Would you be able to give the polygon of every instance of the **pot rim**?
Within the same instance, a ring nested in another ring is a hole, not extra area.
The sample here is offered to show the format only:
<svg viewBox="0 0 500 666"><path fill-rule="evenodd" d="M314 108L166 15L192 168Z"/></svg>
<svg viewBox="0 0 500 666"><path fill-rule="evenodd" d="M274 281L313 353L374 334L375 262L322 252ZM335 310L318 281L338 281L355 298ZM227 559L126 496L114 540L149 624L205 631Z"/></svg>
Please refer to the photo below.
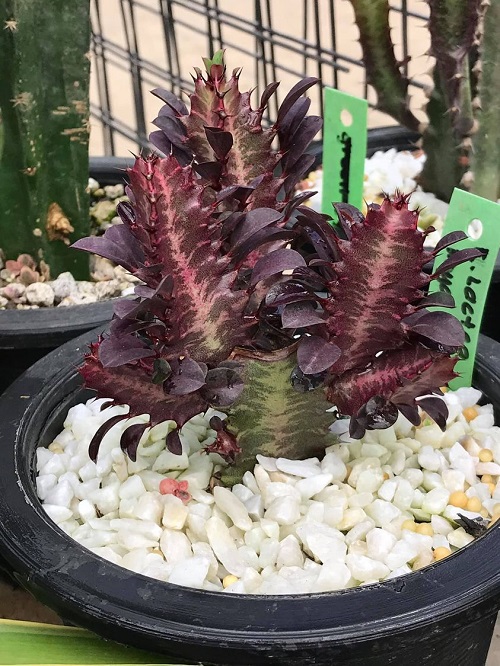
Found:
<svg viewBox="0 0 500 666"><path fill-rule="evenodd" d="M368 640L420 628L475 606L498 595L500 590L500 569L492 556L498 543L500 523L470 545L444 560L413 573L377 584L320 594L265 596L219 593L181 587L136 574L102 559L66 535L45 513L36 495L33 470L34 451L40 438L49 437L48 426L59 414L64 413L81 393L76 368L87 345L95 338L98 331L94 330L68 343L39 361L10 387L0 399L0 443L14 442L13 455L6 456L0 472L0 496L10 500L0 504L0 544L4 557L13 567L23 585L37 594L65 617L74 618L81 624L99 632L107 625L119 625L134 635L163 637L172 643L191 641L211 647L225 645L235 648L250 637L253 645L266 649L287 642L298 642L302 645L320 641L331 646ZM500 376L500 345L482 336L478 351L476 384L486 393L496 385ZM23 446L24 438L32 440L28 457Z"/></svg>

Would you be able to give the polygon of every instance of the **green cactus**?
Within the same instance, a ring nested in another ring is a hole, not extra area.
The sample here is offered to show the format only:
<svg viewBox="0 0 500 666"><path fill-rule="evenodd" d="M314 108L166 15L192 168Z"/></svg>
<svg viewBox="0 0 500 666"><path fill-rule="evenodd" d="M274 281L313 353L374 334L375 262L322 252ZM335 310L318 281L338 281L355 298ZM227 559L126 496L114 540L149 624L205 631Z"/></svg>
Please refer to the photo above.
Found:
<svg viewBox="0 0 500 666"><path fill-rule="evenodd" d="M402 64L397 61L394 52L394 48L391 38L389 24L389 0L351 0L355 14L356 23L360 32L360 41L363 51L363 57L368 82L375 88L378 96L378 109L392 116L401 124L417 131L420 123L408 107L408 80L402 73L401 68Z"/></svg>
<svg viewBox="0 0 500 666"><path fill-rule="evenodd" d="M88 259L68 249L71 242L89 233L88 161L89 115L88 103L90 63L88 57L90 38L89 1L68 2L64 0L4 0L0 5L0 50L2 65L2 82L0 86L0 173L0 245L7 258L15 259L20 253L29 253L38 261L43 260L48 266L53 277L68 269L76 277L82 279L88 276Z"/></svg>
<svg viewBox="0 0 500 666"><path fill-rule="evenodd" d="M481 73L478 104L482 107L478 114L480 121L477 134L474 139L474 152L472 160L472 169L474 176L472 190L475 194L492 200L500 199L500 99L500 0L492 0L491 4L487 10L487 19L484 23L482 44Z"/></svg>
<svg viewBox="0 0 500 666"><path fill-rule="evenodd" d="M429 123L423 133L423 145L427 158L421 177L421 183L425 190L432 192L439 198L449 200L455 186L473 182L472 191L495 201L498 196L500 172L497 150L492 147L499 144L498 114L500 107L499 62L497 33L499 29L500 0L427 0L430 9L429 28L431 39L430 53L436 60L433 75L433 86L426 109ZM408 108L408 82L395 58L389 27L389 4L387 0L351 0L360 32L360 38L368 81L377 91L379 108L410 129L416 129L415 118ZM472 162L474 179L468 177ZM484 23L484 35L481 40L481 28ZM480 110L479 98L484 111Z"/></svg>

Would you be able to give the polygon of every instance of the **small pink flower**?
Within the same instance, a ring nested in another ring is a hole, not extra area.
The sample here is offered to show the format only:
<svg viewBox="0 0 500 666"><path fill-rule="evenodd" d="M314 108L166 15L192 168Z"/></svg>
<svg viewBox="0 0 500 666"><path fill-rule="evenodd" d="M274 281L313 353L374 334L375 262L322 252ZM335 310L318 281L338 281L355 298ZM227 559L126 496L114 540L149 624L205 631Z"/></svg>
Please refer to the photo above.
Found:
<svg viewBox="0 0 500 666"><path fill-rule="evenodd" d="M163 495L167 494L171 494L177 497L182 500L185 504L190 501L191 497L190 493L188 491L188 481L178 481L174 479L170 478L164 478L160 483L159 488L159 492Z"/></svg>

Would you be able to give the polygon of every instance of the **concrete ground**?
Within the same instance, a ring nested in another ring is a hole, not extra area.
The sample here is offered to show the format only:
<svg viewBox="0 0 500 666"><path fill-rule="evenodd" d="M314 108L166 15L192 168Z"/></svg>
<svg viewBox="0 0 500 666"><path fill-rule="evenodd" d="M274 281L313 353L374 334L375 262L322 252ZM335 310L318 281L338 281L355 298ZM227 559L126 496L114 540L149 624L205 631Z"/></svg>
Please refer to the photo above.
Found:
<svg viewBox="0 0 500 666"><path fill-rule="evenodd" d="M205 21L188 10L176 7L175 18L192 26L194 30L177 25L177 33L182 71L187 73L196 65L201 65L201 56L206 55ZM0 618L22 619L38 622L59 622L57 616L22 590L14 589L0 581ZM163 29L157 17L138 6L136 14L140 55L156 63L161 68L166 68ZM129 72L112 65L109 70L109 86L113 116L121 121L133 125L134 117L132 91ZM347 0L336 0L338 51L358 59L361 54L351 6ZM301 36L303 28L303 0L272 0L271 5L274 27L285 32ZM427 34L421 21L415 19L410 22L409 47L412 57L409 73L424 82L430 80L425 76L431 61L424 54L428 47ZM120 45L126 46L119 0L107 0L100 5L103 34ZM230 67L244 65L241 81L243 89L251 88L254 63L251 57L228 50L227 60ZM362 71L354 67L351 74L340 74L339 87L350 94L363 95ZM253 0L219 0L220 9L239 13L243 17L252 18L254 5ZM250 49L254 46L253 38L231 28L225 28L224 39ZM91 154L103 155L102 129L97 121L92 120ZM497 623L487 666L500 666L500 622ZM144 85L146 118L153 119L159 107L159 101L146 93L154 84ZM321 29L326 37L329 27L328 0L317 0L321 21ZM283 51L281 55L288 67L300 69L302 55ZM135 143L123 138L117 138L116 155L127 155L129 150L135 150ZM375 111L370 111L369 126L392 124L388 117ZM296 77L279 72L283 90L295 84ZM91 90L92 103L99 105L94 63ZM411 104L417 115L424 100L422 92L417 91ZM425 4L417 0L408 0L409 10L425 12ZM393 15L393 38L397 41L401 35L400 21ZM142 5L156 8L159 0L142 0ZM162 84L161 76L152 75L157 86ZM275 55L279 61L279 48Z"/></svg>

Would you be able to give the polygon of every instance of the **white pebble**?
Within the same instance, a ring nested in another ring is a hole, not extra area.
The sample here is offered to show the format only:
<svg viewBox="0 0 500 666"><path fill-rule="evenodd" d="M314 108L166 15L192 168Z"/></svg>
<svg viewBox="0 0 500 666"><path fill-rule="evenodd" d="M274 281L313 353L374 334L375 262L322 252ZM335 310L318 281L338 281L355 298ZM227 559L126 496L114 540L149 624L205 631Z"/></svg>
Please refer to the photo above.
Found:
<svg viewBox="0 0 500 666"><path fill-rule="evenodd" d="M300 519L300 505L298 500L284 496L276 498L265 512L265 517L270 520L273 520L280 525L291 525Z"/></svg>
<svg viewBox="0 0 500 666"><path fill-rule="evenodd" d="M241 500L240 500L229 490L221 486L216 486L213 491L214 500L218 508L229 516L233 523L239 528L244 531L251 529L252 525L252 520L249 515L247 509Z"/></svg>
<svg viewBox="0 0 500 666"><path fill-rule="evenodd" d="M180 530L183 528L189 513L188 507L183 504L182 500L172 495L166 495L163 500L164 504L164 510L162 520L162 524L167 528L175 530Z"/></svg>

